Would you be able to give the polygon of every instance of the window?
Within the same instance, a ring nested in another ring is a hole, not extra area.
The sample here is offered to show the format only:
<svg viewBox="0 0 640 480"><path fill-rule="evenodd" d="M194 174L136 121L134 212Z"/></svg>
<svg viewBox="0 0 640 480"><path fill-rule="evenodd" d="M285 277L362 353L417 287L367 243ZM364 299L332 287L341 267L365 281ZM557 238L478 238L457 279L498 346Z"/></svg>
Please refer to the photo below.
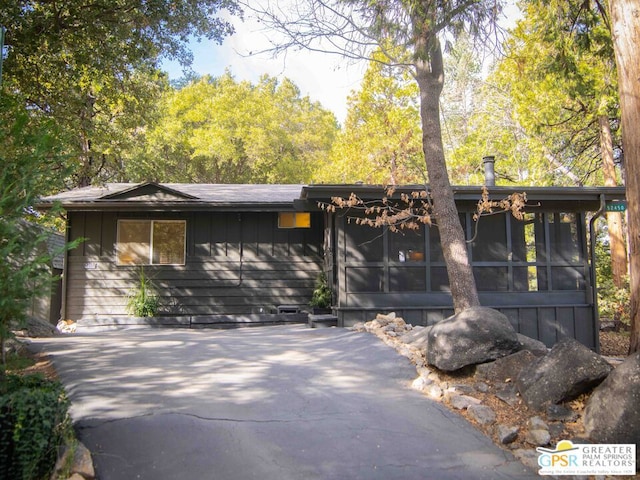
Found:
<svg viewBox="0 0 640 480"><path fill-rule="evenodd" d="M309 212L280 212L278 218L278 228L311 228L310 214Z"/></svg>
<svg viewBox="0 0 640 480"><path fill-rule="evenodd" d="M117 265L185 265L185 245L186 221L182 220L119 220L117 236Z"/></svg>

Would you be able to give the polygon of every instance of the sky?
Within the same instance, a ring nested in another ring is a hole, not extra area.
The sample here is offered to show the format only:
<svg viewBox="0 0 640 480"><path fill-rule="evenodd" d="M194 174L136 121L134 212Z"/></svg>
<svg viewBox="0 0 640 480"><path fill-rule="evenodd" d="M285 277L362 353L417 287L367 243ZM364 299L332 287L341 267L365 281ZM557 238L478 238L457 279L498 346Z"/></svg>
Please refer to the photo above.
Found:
<svg viewBox="0 0 640 480"><path fill-rule="evenodd" d="M351 92L358 90L368 64L364 61L357 63L350 62L336 55L306 51L290 51L275 58L267 54L248 55L262 50L269 45L267 34L258 23L247 18L243 21L233 17L229 20L234 24L237 33L225 39L221 46L205 39L200 42L193 41L190 46L194 57L192 68L195 72L201 75L209 74L215 77L222 75L228 69L237 81L249 81L255 84L264 73L279 79L288 78L298 86L302 96L309 96L311 100L320 102L323 107L333 112L340 123L343 124L347 114L347 98ZM163 62L162 67L172 80L182 77L182 68L175 62ZM513 5L507 8L505 26L512 26L516 18L520 16L519 12Z"/></svg>
<svg viewBox="0 0 640 480"><path fill-rule="evenodd" d="M333 112L340 123L345 121L347 106L347 98L352 90L358 90L367 65L364 61L357 64L351 63L336 55L318 53L306 51L290 51L275 58L268 54L247 55L251 52L259 51L269 44L265 37L265 33L258 24L247 19L243 22L237 19L231 19L237 33L225 39L222 46L204 39L200 42L192 42L190 46L194 57L192 68L195 72L202 75L209 74L215 77L222 75L227 68L237 81L247 80L256 83L263 74L281 79L287 78L294 82L300 90L301 96L309 96L311 100L320 102L323 107ZM162 69L167 71L171 80L182 77L182 68L175 62L163 62Z"/></svg>

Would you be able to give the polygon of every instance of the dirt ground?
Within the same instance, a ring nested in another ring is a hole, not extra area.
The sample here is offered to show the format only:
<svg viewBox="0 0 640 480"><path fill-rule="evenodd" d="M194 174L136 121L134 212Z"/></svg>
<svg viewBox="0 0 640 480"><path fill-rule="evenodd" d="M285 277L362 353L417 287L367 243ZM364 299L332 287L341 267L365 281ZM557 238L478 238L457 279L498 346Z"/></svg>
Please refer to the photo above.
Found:
<svg viewBox="0 0 640 480"><path fill-rule="evenodd" d="M630 342L630 338L628 332L600 332L600 350L601 355L619 358L623 358L627 356Z"/></svg>

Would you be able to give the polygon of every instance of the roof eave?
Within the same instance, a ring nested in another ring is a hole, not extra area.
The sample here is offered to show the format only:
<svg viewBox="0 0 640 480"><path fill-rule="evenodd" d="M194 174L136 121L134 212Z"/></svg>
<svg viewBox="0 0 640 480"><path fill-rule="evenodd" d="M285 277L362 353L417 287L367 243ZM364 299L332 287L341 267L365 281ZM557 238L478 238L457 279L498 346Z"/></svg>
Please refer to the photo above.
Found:
<svg viewBox="0 0 640 480"><path fill-rule="evenodd" d="M65 211L143 211L150 212L173 211L200 211L205 210L228 211L271 211L294 210L294 202L265 202L261 203L249 202L204 202L200 201L194 202L189 201L169 202L113 201L105 200L98 200L94 201L58 202ZM36 208L44 210L52 208L55 202L37 203Z"/></svg>

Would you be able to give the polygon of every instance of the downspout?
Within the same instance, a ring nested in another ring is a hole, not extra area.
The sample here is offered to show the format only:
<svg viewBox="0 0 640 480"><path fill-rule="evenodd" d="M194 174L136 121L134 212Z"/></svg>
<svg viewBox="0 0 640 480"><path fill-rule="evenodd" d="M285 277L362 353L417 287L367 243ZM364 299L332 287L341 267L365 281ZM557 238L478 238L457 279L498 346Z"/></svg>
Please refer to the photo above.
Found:
<svg viewBox="0 0 640 480"><path fill-rule="evenodd" d="M595 222L605 211L606 208L605 195L600 193L600 209L591 217L589 224L590 246L590 252L591 272L590 270L591 287L590 291L592 297L591 301L593 310L593 315L595 328L594 337L594 343L597 353L600 353L599 335L600 323L599 318L597 292L596 275L596 258L595 249L596 243Z"/></svg>
<svg viewBox="0 0 640 480"><path fill-rule="evenodd" d="M67 291L68 275L69 269L68 262L69 250L67 246L70 242L70 223L69 214L67 211L65 221L65 246L63 256L63 271L62 275L61 298L60 320L64 320L67 319Z"/></svg>

